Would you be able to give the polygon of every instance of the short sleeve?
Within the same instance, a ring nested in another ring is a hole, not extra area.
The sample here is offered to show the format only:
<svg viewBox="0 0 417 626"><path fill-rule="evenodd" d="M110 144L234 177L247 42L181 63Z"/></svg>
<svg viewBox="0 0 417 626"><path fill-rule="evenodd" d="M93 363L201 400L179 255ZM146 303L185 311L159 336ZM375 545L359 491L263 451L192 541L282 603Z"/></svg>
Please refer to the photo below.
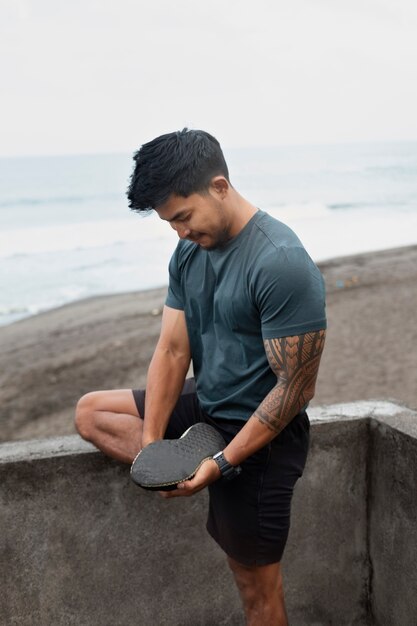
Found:
<svg viewBox="0 0 417 626"><path fill-rule="evenodd" d="M175 309L184 310L184 306L180 274L178 266L178 255L179 251L178 246L171 258L169 265L169 283L167 297L165 303L168 306Z"/></svg>
<svg viewBox="0 0 417 626"><path fill-rule="evenodd" d="M325 297L325 288L323 278L319 270L302 246L271 251L263 261L262 266L257 273L256 280L256 299L258 310L260 314L263 339L297 335L326 328Z"/></svg>

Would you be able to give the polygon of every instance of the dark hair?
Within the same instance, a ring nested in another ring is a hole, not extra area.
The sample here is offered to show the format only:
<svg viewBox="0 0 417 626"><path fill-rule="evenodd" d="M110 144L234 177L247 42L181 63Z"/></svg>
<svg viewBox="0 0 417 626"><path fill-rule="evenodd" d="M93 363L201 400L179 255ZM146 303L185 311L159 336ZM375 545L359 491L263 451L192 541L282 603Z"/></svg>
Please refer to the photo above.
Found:
<svg viewBox="0 0 417 626"><path fill-rule="evenodd" d="M143 145L134 155L135 166L127 193L130 208L135 211L145 212L159 206L165 202L171 194L186 197L194 193L207 191L212 178L217 175L222 175L229 180L228 169L219 142L211 135L201 130L190 130L186 128L180 131L162 135Z"/></svg>

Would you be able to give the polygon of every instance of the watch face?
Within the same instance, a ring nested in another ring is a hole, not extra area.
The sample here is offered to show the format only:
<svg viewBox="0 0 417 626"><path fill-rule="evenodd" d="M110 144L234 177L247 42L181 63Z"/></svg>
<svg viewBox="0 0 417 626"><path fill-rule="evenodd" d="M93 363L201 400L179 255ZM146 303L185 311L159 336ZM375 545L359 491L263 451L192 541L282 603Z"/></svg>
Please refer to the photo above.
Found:
<svg viewBox="0 0 417 626"><path fill-rule="evenodd" d="M224 457L222 452L219 452L213 456L213 458L214 459L223 475L225 468L230 467L231 467Z"/></svg>

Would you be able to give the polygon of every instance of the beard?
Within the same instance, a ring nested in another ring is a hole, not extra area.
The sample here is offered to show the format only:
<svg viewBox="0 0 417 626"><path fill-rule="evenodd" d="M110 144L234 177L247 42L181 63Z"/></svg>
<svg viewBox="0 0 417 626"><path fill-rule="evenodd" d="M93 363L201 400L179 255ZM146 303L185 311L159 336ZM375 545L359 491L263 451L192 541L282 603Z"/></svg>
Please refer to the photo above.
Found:
<svg viewBox="0 0 417 626"><path fill-rule="evenodd" d="M224 247L231 239L229 228L223 228L212 234L204 233L193 233L188 237L191 241L205 250L210 251L220 249ZM205 244L204 242L200 243L200 240L207 237L210 239L210 243Z"/></svg>
<svg viewBox="0 0 417 626"><path fill-rule="evenodd" d="M220 249L224 247L232 238L230 234L230 225L228 221L220 204L216 202L215 209L219 218L218 225L215 231L211 233L207 233L206 236L210 238L211 242L207 245L201 246L208 251ZM200 234L204 237L204 232Z"/></svg>
<svg viewBox="0 0 417 626"><path fill-rule="evenodd" d="M213 242L213 243L208 246L205 247L206 250L214 250L223 248L229 242L231 238L228 231L225 230L218 233Z"/></svg>

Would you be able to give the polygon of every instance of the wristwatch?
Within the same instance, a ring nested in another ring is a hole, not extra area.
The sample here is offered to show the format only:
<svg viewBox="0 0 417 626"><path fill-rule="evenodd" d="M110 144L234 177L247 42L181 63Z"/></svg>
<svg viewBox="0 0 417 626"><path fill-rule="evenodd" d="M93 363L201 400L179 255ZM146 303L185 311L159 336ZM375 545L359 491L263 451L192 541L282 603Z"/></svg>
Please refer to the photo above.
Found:
<svg viewBox="0 0 417 626"><path fill-rule="evenodd" d="M240 466L234 466L229 463L225 458L222 451L220 451L214 455L213 459L219 467L222 477L227 480L231 480L238 476L242 471Z"/></svg>

